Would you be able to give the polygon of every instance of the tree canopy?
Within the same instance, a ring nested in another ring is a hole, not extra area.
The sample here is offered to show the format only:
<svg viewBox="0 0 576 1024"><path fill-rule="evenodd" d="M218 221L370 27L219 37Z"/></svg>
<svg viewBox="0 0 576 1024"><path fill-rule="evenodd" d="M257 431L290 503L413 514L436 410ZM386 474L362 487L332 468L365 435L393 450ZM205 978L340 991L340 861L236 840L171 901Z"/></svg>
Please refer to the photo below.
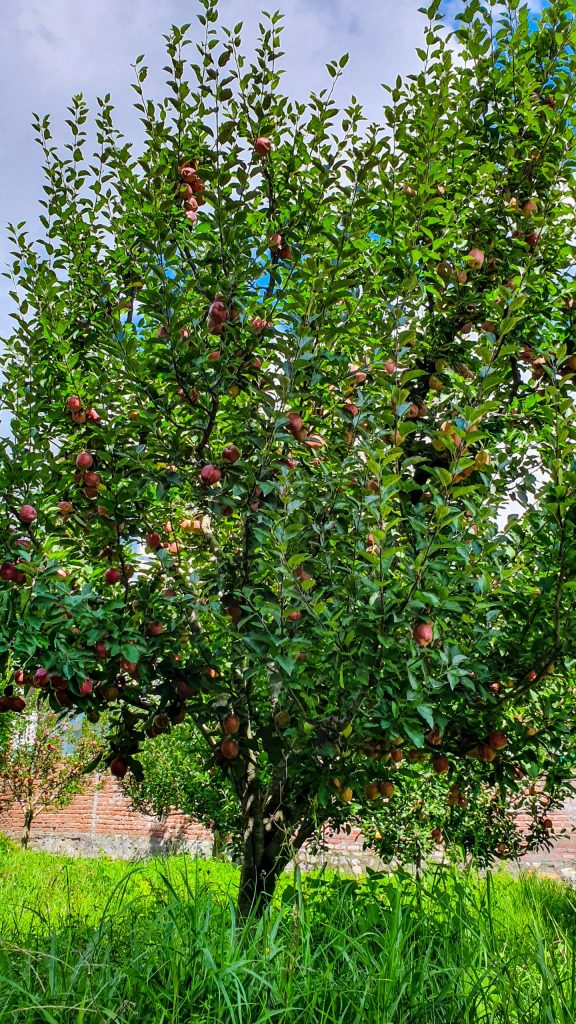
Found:
<svg viewBox="0 0 576 1024"><path fill-rule="evenodd" d="M576 563L574 543L575 254L573 1L555 0L535 22L526 5L468 2L451 35L432 2L416 74L389 87L380 123L367 123L355 97L340 112L332 96L347 59L327 65L327 88L301 104L281 94L281 15L263 16L254 60L242 56L241 26L219 26L216 3L203 0L195 48L187 25L167 34L166 98L148 99L144 58L136 58L134 89L146 140L139 151L115 129L110 96L98 101L93 152L86 103L76 95L69 110L70 141L58 151L46 116L34 121L46 169L39 240L15 225L9 281L14 308L0 401L11 413L11 433L1 444L0 657L7 682L1 708L18 712L29 687L38 687L54 709L83 709L92 720L106 707L111 722L108 761L115 775L141 774L137 751L144 740L190 719L238 803L245 862L242 890L245 903L270 890L279 870L324 821L344 822L364 807L402 799L402 786L435 775L460 792L453 814L466 815L467 786L512 795L533 786L559 800L571 772ZM545 840L549 828L537 811L536 834Z"/></svg>

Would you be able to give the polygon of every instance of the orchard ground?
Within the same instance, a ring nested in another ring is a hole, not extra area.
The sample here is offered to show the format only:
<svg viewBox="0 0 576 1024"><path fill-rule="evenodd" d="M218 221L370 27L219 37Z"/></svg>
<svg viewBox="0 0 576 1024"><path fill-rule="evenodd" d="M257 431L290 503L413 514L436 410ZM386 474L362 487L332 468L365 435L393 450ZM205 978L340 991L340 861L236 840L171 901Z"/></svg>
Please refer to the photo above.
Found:
<svg viewBox="0 0 576 1024"><path fill-rule="evenodd" d="M505 870L482 878L476 874L437 868L426 873L419 883L402 871L391 877L374 874L360 881L330 874L283 877L264 916L239 927L234 910L240 873L232 864L178 857L131 866L121 862L61 858L29 851L24 853L6 840L0 848L0 1023L73 1024L88 1020L114 1020L116 1024L184 1024L218 1021L227 1024L308 1024L311 1020L352 1024L368 1021L381 1022L536 1024L573 1022L576 1009L576 896L568 886L527 873L515 880Z"/></svg>

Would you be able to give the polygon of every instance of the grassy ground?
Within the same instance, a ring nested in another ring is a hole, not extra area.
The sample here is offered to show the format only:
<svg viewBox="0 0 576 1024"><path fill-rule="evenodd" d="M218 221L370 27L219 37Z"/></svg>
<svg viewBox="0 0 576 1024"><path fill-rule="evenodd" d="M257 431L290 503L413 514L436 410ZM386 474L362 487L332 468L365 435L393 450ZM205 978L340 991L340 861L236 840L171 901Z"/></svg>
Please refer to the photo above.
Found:
<svg viewBox="0 0 576 1024"><path fill-rule="evenodd" d="M136 867L113 861L75 861L0 846L0 1024L315 1024L572 1024L576 1018L576 894L560 883L528 876L515 880L504 874L484 880L441 870L428 874L419 886L409 876L372 877L361 883L335 878L286 879L274 907L264 919L241 927L232 909L238 875L233 866L175 858Z"/></svg>

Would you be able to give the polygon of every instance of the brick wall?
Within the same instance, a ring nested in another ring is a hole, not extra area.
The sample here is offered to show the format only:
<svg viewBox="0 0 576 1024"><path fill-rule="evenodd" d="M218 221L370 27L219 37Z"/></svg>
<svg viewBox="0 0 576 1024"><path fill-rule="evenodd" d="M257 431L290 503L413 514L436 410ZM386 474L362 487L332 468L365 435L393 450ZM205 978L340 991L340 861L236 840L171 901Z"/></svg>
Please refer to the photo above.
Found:
<svg viewBox="0 0 576 1024"><path fill-rule="evenodd" d="M576 870L576 798L568 798L560 810L547 814L553 822L553 836L554 844L552 850L540 850L529 853L523 859L523 864L528 867L535 866L554 873L573 876ZM521 815L518 820L520 825L524 823ZM566 835L561 835L561 831L565 831Z"/></svg>
<svg viewBox="0 0 576 1024"><path fill-rule="evenodd" d="M32 827L32 845L57 852L68 853L80 852L90 855L106 854L128 858L177 849L184 849L208 856L212 848L212 837L210 832L197 822L180 813L173 813L161 819L135 812L116 781L107 774L95 777L92 785L75 797L71 804L61 810L49 810L37 816ZM17 838L22 831L23 813L17 805L10 808L3 807L0 794L0 831Z"/></svg>
<svg viewBox="0 0 576 1024"><path fill-rule="evenodd" d="M156 853L182 850L208 857L212 850L212 835L201 824L182 814L172 813L161 819L134 811L117 782L109 775L95 776L91 785L66 808L44 812L35 821L32 828L32 845L54 852L95 856L102 854L129 859ZM576 814L576 798L567 800L561 810L551 814L556 835L553 850L531 853L524 858L524 866L537 866L543 870L570 875L576 871ZM313 857L303 852L298 858L305 867L326 863L357 874L368 866L376 868L380 865L374 855L362 849L362 833L357 829L352 829L349 835L333 832L327 827L324 833L326 853ZM18 807L6 808L0 794L0 831L19 839L22 828L23 815ZM568 831L564 837L557 834L563 830Z"/></svg>

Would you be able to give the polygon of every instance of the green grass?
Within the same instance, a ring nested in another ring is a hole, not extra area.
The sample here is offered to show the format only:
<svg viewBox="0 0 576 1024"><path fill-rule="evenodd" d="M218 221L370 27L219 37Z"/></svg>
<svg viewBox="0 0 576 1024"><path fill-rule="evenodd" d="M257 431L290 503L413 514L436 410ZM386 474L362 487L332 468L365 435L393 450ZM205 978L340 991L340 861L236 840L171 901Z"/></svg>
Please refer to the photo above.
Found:
<svg viewBox="0 0 576 1024"><path fill-rule="evenodd" d="M360 883L336 877L285 878L271 912L243 927L233 914L237 872L230 864L197 862L181 857L136 866L112 861L75 861L0 846L0 1024L306 1024L539 1024L572 1024L576 1018L576 894L560 883L528 875L516 880L503 873L485 879L440 869L429 872L419 886L406 874L388 878L373 876Z"/></svg>

